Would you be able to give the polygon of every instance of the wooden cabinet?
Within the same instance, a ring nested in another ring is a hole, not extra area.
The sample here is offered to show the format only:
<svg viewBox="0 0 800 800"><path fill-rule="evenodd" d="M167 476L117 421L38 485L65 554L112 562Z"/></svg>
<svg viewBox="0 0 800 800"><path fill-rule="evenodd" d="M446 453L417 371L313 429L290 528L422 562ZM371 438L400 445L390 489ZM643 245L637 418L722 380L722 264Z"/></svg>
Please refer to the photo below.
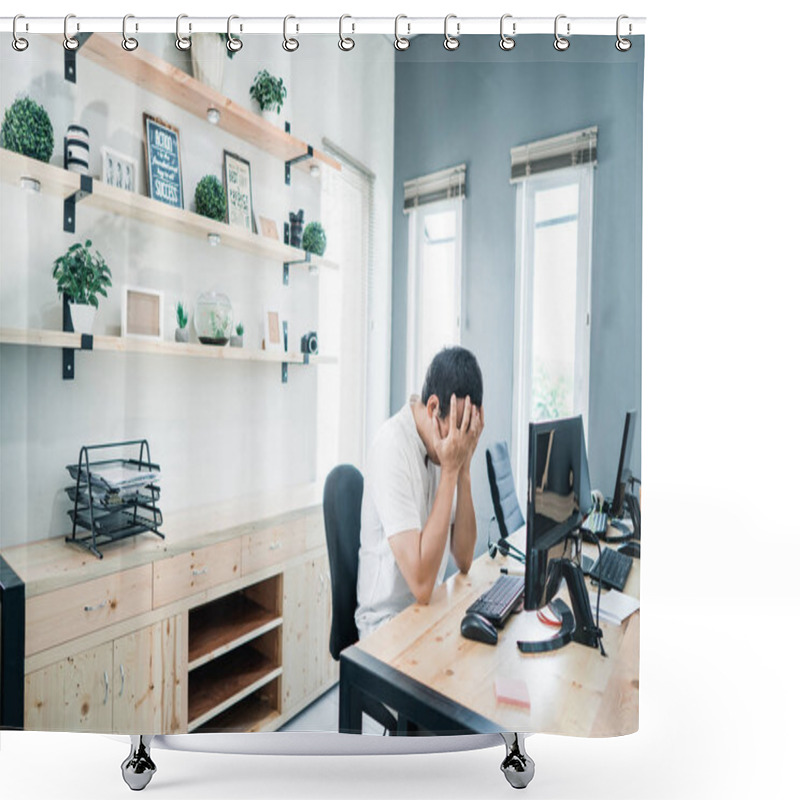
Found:
<svg viewBox="0 0 800 800"><path fill-rule="evenodd" d="M35 730L135 733L176 733L185 728L186 703L183 676L185 661L185 624L183 616L175 616L28 674L25 683L25 728Z"/></svg>
<svg viewBox="0 0 800 800"><path fill-rule="evenodd" d="M330 575L327 557L324 552L286 570L283 577L284 639L284 669L282 685L284 711L290 713L297 711L309 700L334 681L338 673L338 666L329 654L329 641L331 617Z"/></svg>

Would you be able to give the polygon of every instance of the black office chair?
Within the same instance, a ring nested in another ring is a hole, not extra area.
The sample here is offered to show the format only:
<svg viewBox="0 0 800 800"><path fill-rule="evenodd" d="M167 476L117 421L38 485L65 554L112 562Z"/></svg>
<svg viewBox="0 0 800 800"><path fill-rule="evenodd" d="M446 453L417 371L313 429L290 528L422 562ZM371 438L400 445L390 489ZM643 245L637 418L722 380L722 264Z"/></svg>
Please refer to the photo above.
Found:
<svg viewBox="0 0 800 800"><path fill-rule="evenodd" d="M486 451L487 470L495 517L499 528L501 538L505 539L526 524L518 502L507 444L501 441L491 444Z"/></svg>
<svg viewBox="0 0 800 800"><path fill-rule="evenodd" d="M332 617L329 649L332 657L338 661L342 650L357 642L360 637L354 619L357 606L357 584L360 535L361 508L363 493L363 476L357 468L351 465L338 465L326 477L323 494L323 512L331 580L332 604ZM377 721L393 735L397 733L397 720L385 706L368 698L364 698L365 713Z"/></svg>

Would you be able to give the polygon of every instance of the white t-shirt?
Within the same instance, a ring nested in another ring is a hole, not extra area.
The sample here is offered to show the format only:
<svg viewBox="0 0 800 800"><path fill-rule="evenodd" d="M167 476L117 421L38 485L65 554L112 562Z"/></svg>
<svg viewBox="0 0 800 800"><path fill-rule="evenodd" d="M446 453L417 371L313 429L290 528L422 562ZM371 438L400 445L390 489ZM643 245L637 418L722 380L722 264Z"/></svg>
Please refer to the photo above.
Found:
<svg viewBox="0 0 800 800"><path fill-rule="evenodd" d="M358 604L355 619L361 639L415 601L414 597L396 562L388 539L401 532L423 529L432 510L440 477L440 468L428 460L425 446L417 430L410 403L406 403L401 410L381 426L368 452L364 478L357 591ZM446 546L437 576L437 585L443 581L450 548ZM455 500L454 496L451 526L455 516Z"/></svg>

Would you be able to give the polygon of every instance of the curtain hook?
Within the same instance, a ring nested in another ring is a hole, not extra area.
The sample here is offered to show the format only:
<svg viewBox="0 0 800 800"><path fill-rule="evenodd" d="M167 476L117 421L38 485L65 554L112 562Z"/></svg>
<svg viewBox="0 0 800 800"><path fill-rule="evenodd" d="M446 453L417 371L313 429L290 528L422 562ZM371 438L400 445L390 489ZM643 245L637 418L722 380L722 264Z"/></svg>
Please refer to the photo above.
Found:
<svg viewBox="0 0 800 800"><path fill-rule="evenodd" d="M284 19L283 30L283 36L284 40L282 44L284 50L288 52L295 52L299 47L299 41L295 38L288 37L288 24L289 20L293 20L297 18L288 14Z"/></svg>
<svg viewBox="0 0 800 800"><path fill-rule="evenodd" d="M21 52L27 49L29 43L27 39L19 36L17 32L17 24L19 19L26 19L23 15L19 14L13 17L12 32L13 37L12 46L17 52ZM27 22L26 24L26 32L27 30Z"/></svg>
<svg viewBox="0 0 800 800"><path fill-rule="evenodd" d="M617 40L615 44L616 49L621 52L626 52L631 49L632 45L631 40L621 36L620 30L621 26L620 24L623 19L629 19L628 15L621 15L617 18L616 27L616 34ZM632 31L632 26L629 22L628 29L628 34L630 35Z"/></svg>
<svg viewBox="0 0 800 800"><path fill-rule="evenodd" d="M457 38L460 32L460 22L456 23L456 36L451 36L448 31L448 24L451 19L457 19L456 14L449 14L445 17L444 24L444 37L443 46L449 51L453 51L459 48L460 42Z"/></svg>
<svg viewBox="0 0 800 800"><path fill-rule="evenodd" d="M79 48L80 44L78 40L70 35L68 31L68 24L70 19L76 18L76 14L67 14L64 19L64 38L63 45L66 51L75 51ZM80 26L76 26L76 28Z"/></svg>
<svg viewBox="0 0 800 800"><path fill-rule="evenodd" d="M129 19L135 19L134 15L128 14L123 17L122 28L122 40L121 45L124 50L131 52L137 49L139 45L137 38L127 36L127 23ZM138 32L138 22L134 27Z"/></svg>
<svg viewBox="0 0 800 800"><path fill-rule="evenodd" d="M395 19L395 40L394 45L396 50L401 51L407 50L410 45L410 39L399 36L399 21L402 19L408 19L406 15L398 15ZM408 32L410 35L410 23L407 23Z"/></svg>
<svg viewBox="0 0 800 800"><path fill-rule="evenodd" d="M499 45L502 50L508 51L514 48L516 43L513 37L513 34L516 34L516 23L512 21L512 32L512 36L506 35L504 31L504 24L506 19L512 19L512 14L503 14L500 20L500 40Z"/></svg>
<svg viewBox="0 0 800 800"><path fill-rule="evenodd" d="M186 51L190 49L192 44L190 37L185 37L181 34L180 27L181 20L188 18L188 14L179 14L176 19L176 36L175 45L178 50L182 51ZM191 32L191 23L189 26Z"/></svg>
<svg viewBox="0 0 800 800"><path fill-rule="evenodd" d="M352 19L351 15L345 14L340 17L339 24L339 41L338 46L343 51L349 51L353 49L355 45L354 39L350 37L344 37L343 32L343 24L345 19ZM352 26L352 32L355 32L355 24L351 22Z"/></svg>
<svg viewBox="0 0 800 800"><path fill-rule="evenodd" d="M555 37L554 44L555 49L562 52L568 49L570 45L570 43L568 39L561 36L558 29L560 19L567 19L567 15L560 14L555 17L554 28L554 33ZM567 21L567 36L570 36L570 23Z"/></svg>
<svg viewBox="0 0 800 800"><path fill-rule="evenodd" d="M228 16L227 27L227 36L226 47L230 53L235 53L239 51L243 48L243 42L241 38L232 36L231 24L234 19L239 19L239 17L235 15ZM242 30L243 25L240 25L240 33Z"/></svg>

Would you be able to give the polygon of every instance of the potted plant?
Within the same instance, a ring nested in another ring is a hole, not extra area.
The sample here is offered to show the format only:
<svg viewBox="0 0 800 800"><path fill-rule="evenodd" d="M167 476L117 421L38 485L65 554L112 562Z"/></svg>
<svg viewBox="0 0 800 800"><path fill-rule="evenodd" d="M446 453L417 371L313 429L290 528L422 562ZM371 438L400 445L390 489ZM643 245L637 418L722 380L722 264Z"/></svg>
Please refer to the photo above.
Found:
<svg viewBox="0 0 800 800"><path fill-rule="evenodd" d="M225 66L225 57L232 59L235 53L226 47L227 39L226 33L198 33L192 35L191 58L193 76L204 84L221 93L223 85Z"/></svg>
<svg viewBox="0 0 800 800"><path fill-rule="evenodd" d="M188 323L188 315L182 301L179 301L176 309L176 317L178 326L175 331L175 341L185 343L189 341L189 332L187 327Z"/></svg>
<svg viewBox="0 0 800 800"><path fill-rule="evenodd" d="M312 221L307 224L303 232L302 247L306 251L319 256L323 256L326 248L326 235L321 223Z"/></svg>
<svg viewBox="0 0 800 800"><path fill-rule="evenodd" d="M87 239L84 244L76 243L54 262L53 275L57 282L58 294L67 299L73 330L80 333L91 333L96 311L99 305L98 294L107 297L106 289L111 286L111 273L101 253L91 250L92 241Z"/></svg>
<svg viewBox="0 0 800 800"><path fill-rule="evenodd" d="M236 335L231 337L230 342L230 347L234 347L243 348L243 341L244 327L242 322L239 322L236 327Z"/></svg>
<svg viewBox="0 0 800 800"><path fill-rule="evenodd" d="M195 201L196 213L218 221L225 221L227 210L227 201L224 188L220 180L212 175L206 175L198 182L195 192Z"/></svg>
<svg viewBox="0 0 800 800"><path fill-rule="evenodd" d="M47 112L43 107L28 97L17 98L6 110L0 131L0 146L13 151L47 163L51 158L54 147L53 127Z"/></svg>
<svg viewBox="0 0 800 800"><path fill-rule="evenodd" d="M250 89L250 96L258 105L265 119L275 125L279 125L279 115L287 94L282 78L272 76L266 69L262 69L257 74Z"/></svg>

